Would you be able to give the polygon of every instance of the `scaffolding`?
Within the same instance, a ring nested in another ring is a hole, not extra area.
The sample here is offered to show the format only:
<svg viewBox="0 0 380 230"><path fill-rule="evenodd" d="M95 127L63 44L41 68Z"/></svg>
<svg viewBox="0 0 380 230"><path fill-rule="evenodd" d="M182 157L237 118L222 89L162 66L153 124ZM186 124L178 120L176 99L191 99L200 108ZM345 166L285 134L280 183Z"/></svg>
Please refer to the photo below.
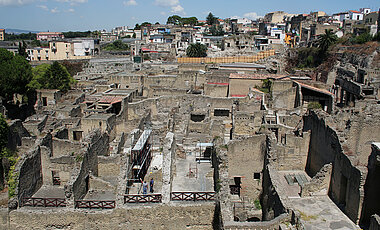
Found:
<svg viewBox="0 0 380 230"><path fill-rule="evenodd" d="M148 129L143 132L134 146L131 151L129 162L130 166L127 173L127 193L129 193L129 190L133 183L140 182L144 179L149 167L152 160L151 146L151 136L152 130Z"/></svg>

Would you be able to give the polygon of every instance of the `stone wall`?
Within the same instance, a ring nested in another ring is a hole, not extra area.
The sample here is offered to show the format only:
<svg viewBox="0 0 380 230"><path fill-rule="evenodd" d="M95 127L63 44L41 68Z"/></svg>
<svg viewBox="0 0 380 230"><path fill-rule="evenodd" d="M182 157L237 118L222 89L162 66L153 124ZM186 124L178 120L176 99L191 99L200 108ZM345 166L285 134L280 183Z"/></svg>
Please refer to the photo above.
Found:
<svg viewBox="0 0 380 230"><path fill-rule="evenodd" d="M286 212L284 204L278 193L278 189L281 187L277 184L280 176L274 168L269 165L267 165L263 173L263 187L262 202L263 220L266 221L272 220L277 217Z"/></svg>
<svg viewBox="0 0 380 230"><path fill-rule="evenodd" d="M366 167L354 165L355 157L349 155L344 153L336 131L334 129L327 125L323 113L310 112L307 116L304 116L304 130L311 130L311 137L306 170L309 175L313 176L322 168L324 164L333 163L332 175L329 190L329 196L353 222L358 223L362 209L362 206L364 198L364 184L366 176Z"/></svg>
<svg viewBox="0 0 380 230"><path fill-rule="evenodd" d="M228 95L228 85L209 84L205 84L204 87L204 95L214 97L227 97Z"/></svg>
<svg viewBox="0 0 380 230"><path fill-rule="evenodd" d="M70 229L74 230L87 229L163 229L212 229L212 223L215 205L212 203L204 203L197 205L177 205L173 206L163 205L156 205L148 207L143 206L132 208L122 208L106 211L94 211L90 212L77 210L52 210L48 212L36 210L19 210L13 211L9 214L10 218L10 229Z"/></svg>
<svg viewBox="0 0 380 230"><path fill-rule="evenodd" d="M374 214L380 214L380 186L379 182L380 176L380 143L372 143L372 152L369 158L368 169L368 173L365 184L364 189L365 197L364 199L362 215L360 220L361 224L368 225L370 221L371 216Z"/></svg>
<svg viewBox="0 0 380 230"><path fill-rule="evenodd" d="M285 145L279 144L276 145L276 157L277 161L274 163L279 170L305 170L307 159L307 153L309 148L310 138L310 132L304 132L301 136L297 136L293 134L288 133L284 135L285 139Z"/></svg>
<svg viewBox="0 0 380 230"><path fill-rule="evenodd" d="M52 145L53 145L52 152L52 157L57 158L64 156L72 156L77 155L81 152L82 144L79 142L70 141L66 140L57 139L53 138Z"/></svg>
<svg viewBox="0 0 380 230"><path fill-rule="evenodd" d="M380 230L380 217L377 215L373 215L371 218L371 220L369 230Z"/></svg>
<svg viewBox="0 0 380 230"><path fill-rule="evenodd" d="M102 156L98 156L98 176L101 177L117 177L120 173L120 165L121 157L119 156L112 156L106 157Z"/></svg>
<svg viewBox="0 0 380 230"><path fill-rule="evenodd" d="M18 147L16 146L21 146L22 144L22 138L25 137L30 137L30 135L23 125L21 120L13 120L7 125L9 125L9 129L8 138L7 148L14 150Z"/></svg>
<svg viewBox="0 0 380 230"><path fill-rule="evenodd" d="M41 150L39 146L38 146L26 154L21 158L17 164L14 172L18 177L18 185L16 189L16 195L20 203L24 197L31 197L42 185L43 180L42 175L41 154Z"/></svg>
<svg viewBox="0 0 380 230"><path fill-rule="evenodd" d="M66 197L69 198L69 205L73 205L74 200L82 199L86 195L88 187L88 183L90 174L98 177L98 156L104 155L108 155L109 139L108 134L101 134L100 130L96 130L85 138L84 142L88 142L88 147L84 154L80 169L78 168L74 169L70 180L65 187Z"/></svg>
<svg viewBox="0 0 380 230"><path fill-rule="evenodd" d="M285 222L290 223L290 219L289 214L285 213L280 215L272 220L267 221L255 222L224 222L224 229L227 230L250 229L271 230L276 230L280 229L280 224Z"/></svg>
<svg viewBox="0 0 380 230"><path fill-rule="evenodd" d="M261 179L264 166L264 162L266 135L258 135L250 137L240 140L236 140L229 142L228 147L228 172L230 178L241 177L241 196L245 196L253 201L259 198L261 192L262 186ZM260 178L258 179L254 179L254 173L258 173Z"/></svg>
<svg viewBox="0 0 380 230"><path fill-rule="evenodd" d="M313 176L326 164L333 162L336 156L340 153L342 153L342 149L337 135L335 131L325 123L324 117L319 117L315 112L311 112L303 117L304 124L303 131L307 131L311 130L310 144L308 154L308 158L306 167L306 171L309 175Z"/></svg>

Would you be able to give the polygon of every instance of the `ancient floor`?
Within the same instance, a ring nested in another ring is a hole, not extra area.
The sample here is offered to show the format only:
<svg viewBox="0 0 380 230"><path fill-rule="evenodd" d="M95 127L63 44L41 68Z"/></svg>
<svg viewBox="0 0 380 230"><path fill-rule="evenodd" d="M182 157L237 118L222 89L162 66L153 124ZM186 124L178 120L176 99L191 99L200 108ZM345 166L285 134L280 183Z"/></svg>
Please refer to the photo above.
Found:
<svg viewBox="0 0 380 230"><path fill-rule="evenodd" d="M314 197L300 198L290 198L290 202L291 202L295 210L298 210L300 212L302 220L307 230L324 230L328 229L339 230L360 229L358 226L354 225L352 221L332 202L328 196L312 196Z"/></svg>

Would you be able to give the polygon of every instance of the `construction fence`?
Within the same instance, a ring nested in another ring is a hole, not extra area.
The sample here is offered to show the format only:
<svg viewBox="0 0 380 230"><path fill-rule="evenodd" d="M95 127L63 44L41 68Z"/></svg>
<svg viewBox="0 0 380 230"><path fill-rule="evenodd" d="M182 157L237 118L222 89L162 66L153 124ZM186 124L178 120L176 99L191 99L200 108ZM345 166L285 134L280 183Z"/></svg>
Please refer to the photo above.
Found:
<svg viewBox="0 0 380 230"><path fill-rule="evenodd" d="M275 54L275 50L271 49L273 50L268 50L259 52L257 55L251 56L246 56L226 57L222 57L210 58L206 57L200 58L195 58L187 57L177 58L177 62L180 63L193 63L197 64L204 63L213 63L217 64L226 63L251 63L256 62L262 59L267 57L272 56Z"/></svg>

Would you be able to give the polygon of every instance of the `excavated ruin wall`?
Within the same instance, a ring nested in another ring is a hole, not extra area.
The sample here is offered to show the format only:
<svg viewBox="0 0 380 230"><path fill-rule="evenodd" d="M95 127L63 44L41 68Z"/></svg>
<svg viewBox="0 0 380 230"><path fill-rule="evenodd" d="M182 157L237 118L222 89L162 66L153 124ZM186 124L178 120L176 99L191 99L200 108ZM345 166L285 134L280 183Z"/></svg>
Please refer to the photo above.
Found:
<svg viewBox="0 0 380 230"><path fill-rule="evenodd" d="M45 210L17 210L13 211L9 214L10 224L10 229L68 229L72 230L93 229L103 229L107 230L116 229L212 229L212 223L215 207L214 203L203 203L194 205L156 205L148 207L122 208L106 211L88 211L61 209L52 209L48 212Z"/></svg>
<svg viewBox="0 0 380 230"><path fill-rule="evenodd" d="M335 130L326 124L324 115L317 112L311 111L308 115L304 116L304 131L311 130L311 136L306 172L313 177L325 164L333 163L332 176L329 189L329 196L353 222L357 223L359 219L362 207L364 196L364 183L366 176L366 167L356 166L352 163L355 159L347 155L343 152L341 144Z"/></svg>
<svg viewBox="0 0 380 230"><path fill-rule="evenodd" d="M314 112L310 112L308 115L303 117L304 124L303 131L306 132L311 130L311 134L310 141L306 171L309 175L313 176L326 164L330 163L334 161L336 155L343 152L337 135L335 131L325 123L325 120Z"/></svg>

